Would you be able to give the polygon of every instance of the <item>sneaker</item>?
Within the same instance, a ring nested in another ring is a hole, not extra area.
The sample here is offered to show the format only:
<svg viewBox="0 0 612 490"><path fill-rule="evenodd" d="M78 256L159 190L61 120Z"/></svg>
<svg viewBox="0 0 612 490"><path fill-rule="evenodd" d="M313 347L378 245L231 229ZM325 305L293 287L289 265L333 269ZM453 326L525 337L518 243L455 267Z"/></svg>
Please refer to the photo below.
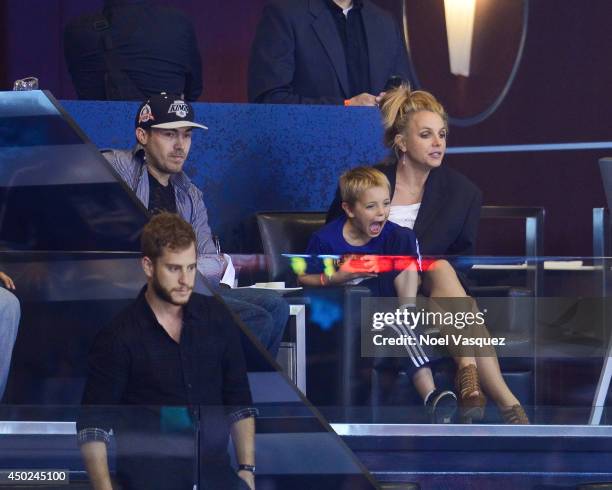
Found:
<svg viewBox="0 0 612 490"><path fill-rule="evenodd" d="M442 391L437 389L429 395L425 403L430 419L430 423L441 424L448 424L452 423L458 406L457 402L457 398L454 392L448 390Z"/></svg>

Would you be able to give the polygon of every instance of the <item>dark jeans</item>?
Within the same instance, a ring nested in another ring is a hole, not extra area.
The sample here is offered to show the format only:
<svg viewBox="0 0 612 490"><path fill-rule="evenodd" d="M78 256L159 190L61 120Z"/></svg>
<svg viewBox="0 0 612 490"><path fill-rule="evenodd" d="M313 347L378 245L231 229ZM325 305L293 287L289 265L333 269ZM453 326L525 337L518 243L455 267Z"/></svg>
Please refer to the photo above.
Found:
<svg viewBox="0 0 612 490"><path fill-rule="evenodd" d="M0 400L2 399L8 378L11 361L13 347L17 336L17 332L20 318L20 305L18 300L14 294L4 288L0 287Z"/></svg>
<svg viewBox="0 0 612 490"><path fill-rule="evenodd" d="M230 309L237 314L250 330L260 341L274 359L276 357L289 315L289 306L287 302L281 295L274 291L259 289L222 289L217 291Z"/></svg>

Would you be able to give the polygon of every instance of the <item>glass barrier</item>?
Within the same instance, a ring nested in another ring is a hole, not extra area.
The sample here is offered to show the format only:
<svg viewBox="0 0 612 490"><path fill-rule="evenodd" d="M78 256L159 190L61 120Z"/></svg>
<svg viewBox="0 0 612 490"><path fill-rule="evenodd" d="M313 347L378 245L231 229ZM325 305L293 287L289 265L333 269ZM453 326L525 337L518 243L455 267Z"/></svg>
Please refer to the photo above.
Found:
<svg viewBox="0 0 612 490"><path fill-rule="evenodd" d="M73 448L77 422L84 417L120 426L110 444L110 467L112 474L139 480L149 475L145 485L133 488L177 488L171 477L197 475L203 488L233 488L216 482L217 474L216 463L196 470L203 453L192 453L202 440L219 440L219 429L227 427L222 410L201 406L197 410L143 406L83 409L74 406L80 403L92 365L90 353L100 332L122 311L134 303L146 281L139 254L130 253L67 253L1 252L2 270L13 278L20 303L20 317L17 339L12 354L8 383L0 410L0 445L9 457L0 456L1 466L15 478L37 478L58 480L67 475L72 485L87 484L87 477L77 449L64 452L64 441ZM247 379L254 406L259 412L257 423L257 481L272 488L375 488L372 478L305 398L305 310L303 305L293 305L286 338L275 362L239 318L234 318L239 330L240 349L246 360ZM226 364L213 364L209 358L201 357L194 367L195 376L208 378L208 373L224 368L217 379L232 380ZM120 463L125 460L121 448L127 448L127 462L137 468L123 476ZM198 275L194 291L211 295ZM159 372L159 384L174 373ZM12 303L2 294L3 308ZM18 485L20 480L10 480L5 485ZM159 482L159 486L150 486L149 481ZM228 476L227 467L219 472ZM233 328L225 322L224 329ZM223 297L218 297L224 309Z"/></svg>
<svg viewBox="0 0 612 490"><path fill-rule="evenodd" d="M478 451L484 437L494 441L500 451L520 439L527 450L537 441L548 440L551 446L537 446L543 455L559 456L554 443L570 446L573 437L580 438L586 448L606 450L612 418L607 403L612 367L610 347L610 258L516 257L449 257L347 256L286 254L278 247L301 248L284 244L281 234L264 244L267 254L231 254L236 274L233 295L239 297L242 288L253 288L289 305L289 317L278 353L268 351L256 329L234 309L227 289L212 287L199 274L192 292L210 297L199 313L217 311L224 322L215 332L232 332L232 342L223 343L216 337L176 345L205 350L155 355L155 368L130 373L135 380L152 373L163 388L167 379L188 392L192 388L186 372L198 379L223 379L229 391L237 379L247 386L258 414L256 438L258 488L373 488L366 466L381 483L397 473L433 467L432 450ZM187 487L196 481L215 489L216 472L203 467L207 441L217 444L212 454L223 458L222 474L233 476L226 455L227 407L207 408L194 401L186 409L145 407L135 399L120 400L132 406L88 411L79 407L89 373L106 371L92 369L90 352L100 331L137 299L147 281L140 259L138 237L148 215L49 94L33 91L8 96L0 111L0 154L0 242L7 250L0 252L0 269L14 280L16 298L0 287L0 311L4 316L0 338L0 390L6 405L0 405L2 469L52 470L40 478L60 479L65 469L73 482L87 481L75 442L77 422L91 415L117 430L109 445L112 475L120 475L124 448L134 464L137 481L147 475L167 489L166 479L178 474ZM476 464L452 463L452 456L437 471L477 471ZM164 362L180 357L182 369L160 369ZM231 349L239 364L218 357ZM406 452L396 459L385 457L396 449ZM537 240L526 239L528 250L537 250ZM171 399L178 405L186 404L185 396ZM9 368L12 337L18 331ZM588 464L602 463L599 452ZM548 471L547 461L534 471ZM142 354L131 359L152 360ZM61 446L70 439L70 451Z"/></svg>
<svg viewBox="0 0 612 490"><path fill-rule="evenodd" d="M386 313L388 298L373 299L363 284L346 287L319 286L305 287L268 281L265 255L233 255L239 286L274 290L290 303L291 314L278 355L274 362L243 324L241 342L246 360L250 390L259 415L257 422L258 460L279 464L258 477L258 482L271 478L278 489L303 482L304 487L342 488L347 477L347 488L360 488L353 478L370 485L369 476L361 477L362 464L382 483L394 468L384 463L386 451L404 450L413 455L407 468L426 471L431 440L446 440L449 446L439 445L441 451L460 443L462 450L476 451L484 436L502 448L520 438L550 441L550 447L542 446L542 453L553 458L564 454L555 444L568 444L571 437L584 439L585 448L604 443L612 418L605 401L607 390L602 372L607 355L609 305L603 289L603 275L612 265L609 259L581 259L583 263L542 260L535 265L518 263L494 264L491 258L477 257L467 276L477 288L491 287L492 296L475 295L475 304L484 315L491 338L506 338L509 346L496 345L495 350L506 384L522 406L532 425L520 427L508 423L481 375L481 388L488 398L481 419L463 417L461 404L425 405L409 372L401 365L408 357L364 352L362 342L374 329L372 307ZM76 422L82 411L74 406L65 409L56 407L79 404L87 374L87 354L98 331L135 299L145 280L139 258L101 254L90 256L54 255L54 261L42 254L4 252L3 267L15 280L21 303L21 319L1 419L6 421L33 422L43 432L50 422ZM430 366L436 386L458 394L454 383L457 366L452 358L443 355ZM17 463L13 456L7 460L7 468L69 469L74 482L85 477L83 465ZM541 296L535 296L523 286L532 270L540 274ZM437 307L458 313L464 299L439 300ZM336 451L340 452L337 469L321 469ZM145 408L134 407L135 419L144 423L149 415ZM411 312L427 313L428 303L420 298ZM22 444L13 438L0 437L10 451ZM494 359L493 355L476 352L475 363ZM504 283L510 284L517 294L500 296ZM186 421L184 414L170 411L168 417ZM295 459L291 451L295 446L305 456ZM348 444L359 462L353 461L344 444ZM406 304L404 300L390 303L393 309ZM168 423L170 428L187 429L177 423ZM280 431L285 442L274 445ZM603 402L595 402L598 391L603 394ZM468 326L463 326L459 335L467 335ZM455 470L474 467L457 464ZM322 450L329 445L331 454Z"/></svg>
<svg viewBox="0 0 612 490"><path fill-rule="evenodd" d="M256 457L242 461L255 467L255 482L258 488L277 489L291 488L302 489L372 489L376 488L372 478L335 433L308 409L290 404L255 404L251 407L257 411L254 436L234 430L237 425L249 423L254 419L245 418L233 423L234 410L230 407L204 406L70 406L43 407L5 405L0 407L0 488L20 488L26 485L90 488L91 477L99 471L124 489L192 489L196 483L200 489L247 489L239 474L248 479L252 473L235 472L246 448L254 445Z"/></svg>
<svg viewBox="0 0 612 490"><path fill-rule="evenodd" d="M1 249L36 251L137 251L139 234L146 221L146 211L84 134L48 92L28 91L24 92L3 92L0 105L0 217L0 245Z"/></svg>
<svg viewBox="0 0 612 490"><path fill-rule="evenodd" d="M266 269L256 256L240 256L243 264L239 284L278 289L290 303L303 307L305 315L306 396L333 423L405 423L409 424L460 423L502 424L520 421L546 425L573 424L608 424L605 407L610 375L610 315L612 311L606 285L612 263L610 258L574 257L487 257L453 258L453 265L459 272L457 279L469 296L463 298L425 297L420 294L415 298L382 297L365 282L343 286L326 283L328 277L345 266L340 257L285 254L274 259L267 258L277 269ZM470 385L469 375L463 386L457 386L457 371L461 362L476 365L479 385ZM441 399L442 404L435 410L423 402L434 388L442 392L453 391L456 401ZM378 275L383 275L400 266L405 257L377 257ZM308 286L298 282L296 274L307 274L315 261L315 275L326 275ZM435 274L438 258L423 258L422 282L428 274ZM270 270L280 270L277 264L285 264L284 281L264 282ZM467 387L476 392L471 400L461 400L461 390ZM353 257L355 272L362 266L360 257ZM520 404L525 414L509 409ZM419 386L419 375L430 379ZM478 397L481 391L487 400Z"/></svg>

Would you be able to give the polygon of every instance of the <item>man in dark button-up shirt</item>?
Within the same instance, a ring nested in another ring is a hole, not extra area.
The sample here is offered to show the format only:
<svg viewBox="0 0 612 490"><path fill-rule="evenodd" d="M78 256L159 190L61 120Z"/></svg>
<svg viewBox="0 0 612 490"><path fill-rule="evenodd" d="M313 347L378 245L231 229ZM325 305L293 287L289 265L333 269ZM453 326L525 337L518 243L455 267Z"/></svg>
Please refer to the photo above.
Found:
<svg viewBox="0 0 612 490"><path fill-rule="evenodd" d="M301 104L341 104L357 106L375 106L380 100L380 96L390 78L396 76L408 82L412 80L405 44L397 23L390 14L369 0L272 0L265 8L258 26L251 52L248 79L248 96L250 102Z"/></svg>
<svg viewBox="0 0 612 490"><path fill-rule="evenodd" d="M344 9L333 0L326 0L330 9L338 30L345 54L349 84L350 89L352 94L361 94L371 92L371 87L369 69L369 60L366 34L364 28L362 14L363 0L353 0L351 8Z"/></svg>
<svg viewBox="0 0 612 490"><path fill-rule="evenodd" d="M182 464L171 458L164 459L164 466L136 454L133 442L124 442L128 455L121 453L121 439L136 433L147 438L162 434L169 425L176 427L178 420L164 420L165 415L183 415L184 433L200 435L201 478L213 488L254 488L254 414L238 328L226 307L213 297L192 294L196 271L195 235L191 226L175 214L163 213L153 218L144 229L142 240L143 257L142 264L148 282L135 301L114 319L111 325L100 332L90 353L88 375L83 400L85 406L128 406L117 417L109 414L118 410L85 409L79 421L79 440L89 475L95 490L111 488L106 449L111 427L117 435L120 457L117 474L124 488L191 488L196 481L197 470L189 453ZM240 470L237 475L230 470L227 445L230 426ZM148 448L153 453L164 450L164 443ZM189 407L189 412L167 406Z"/></svg>

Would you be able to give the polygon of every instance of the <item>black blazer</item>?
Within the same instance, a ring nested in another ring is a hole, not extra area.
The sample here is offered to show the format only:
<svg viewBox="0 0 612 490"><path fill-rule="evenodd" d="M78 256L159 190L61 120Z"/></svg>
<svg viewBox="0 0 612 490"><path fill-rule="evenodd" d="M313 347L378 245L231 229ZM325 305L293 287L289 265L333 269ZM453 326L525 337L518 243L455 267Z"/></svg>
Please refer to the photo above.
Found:
<svg viewBox="0 0 612 490"><path fill-rule="evenodd" d="M314 104L340 104L352 96L349 92L349 82L343 44L326 0L275 0L265 6L252 47L249 65L248 82L248 97L250 102L269 103ZM367 0L363 0L362 16L367 39L370 68L371 93L376 96L382 91L389 77L396 75L408 81L412 80L408 63L405 44L397 23L389 13Z"/></svg>
<svg viewBox="0 0 612 490"><path fill-rule="evenodd" d="M482 200L482 193L467 177L444 165L431 171L426 182L422 201L413 230L419 240L420 252L424 255L470 255L474 253ZM374 166L385 174L390 181L392 198L395 187L397 163ZM339 189L327 215L327 222L343 214Z"/></svg>

